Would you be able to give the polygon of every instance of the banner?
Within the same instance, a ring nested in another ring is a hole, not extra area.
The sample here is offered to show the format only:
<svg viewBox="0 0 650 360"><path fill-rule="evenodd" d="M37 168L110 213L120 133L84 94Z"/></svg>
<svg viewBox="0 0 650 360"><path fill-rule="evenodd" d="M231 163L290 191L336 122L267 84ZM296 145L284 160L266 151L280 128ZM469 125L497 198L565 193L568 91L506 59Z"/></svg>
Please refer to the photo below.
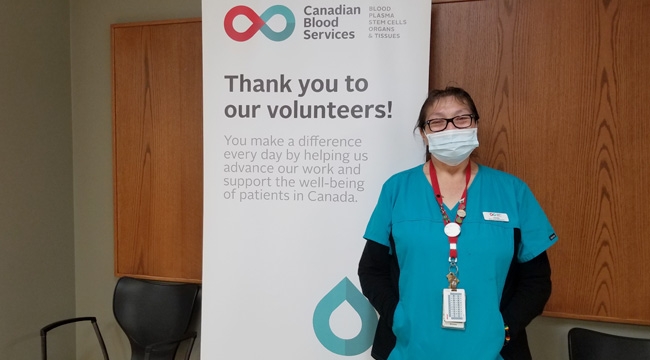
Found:
<svg viewBox="0 0 650 360"><path fill-rule="evenodd" d="M426 97L429 65L430 2L426 0L408 1L308 1L288 0L281 3L259 1L204 0L203 5L204 126L204 250L201 352L203 359L337 359L343 356L368 360L378 316L360 291L356 269L365 241L362 236L384 181L392 174L424 161L424 148L419 134L413 132L421 104Z"/></svg>

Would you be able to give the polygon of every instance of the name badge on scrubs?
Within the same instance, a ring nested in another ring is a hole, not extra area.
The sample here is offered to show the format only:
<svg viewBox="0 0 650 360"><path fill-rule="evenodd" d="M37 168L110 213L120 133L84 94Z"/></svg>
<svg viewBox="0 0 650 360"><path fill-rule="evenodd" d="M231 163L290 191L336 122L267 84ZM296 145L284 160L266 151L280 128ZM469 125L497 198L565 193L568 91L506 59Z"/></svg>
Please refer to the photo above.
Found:
<svg viewBox="0 0 650 360"><path fill-rule="evenodd" d="M445 328L463 330L465 329L466 315L466 298L464 289L458 289L454 290L446 288L448 289L443 289L443 310L442 327Z"/></svg>
<svg viewBox="0 0 650 360"><path fill-rule="evenodd" d="M485 220L490 221L509 222L509 219L507 214L506 213L488 212L483 212L483 216Z"/></svg>

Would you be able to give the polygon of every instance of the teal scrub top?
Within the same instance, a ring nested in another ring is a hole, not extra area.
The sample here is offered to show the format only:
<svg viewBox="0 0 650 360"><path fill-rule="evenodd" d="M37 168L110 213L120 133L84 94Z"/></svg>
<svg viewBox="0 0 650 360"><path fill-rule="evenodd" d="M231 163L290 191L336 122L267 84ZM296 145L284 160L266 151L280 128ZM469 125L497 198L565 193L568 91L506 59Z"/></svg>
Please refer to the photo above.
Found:
<svg viewBox="0 0 650 360"><path fill-rule="evenodd" d="M466 291L466 321L464 330L442 328L442 291L450 286L446 277L449 272L449 241L443 230L444 225L439 206L434 197L432 188L423 171L423 165L393 175L384 185L377 204L368 223L364 238L390 247L389 237L392 232L400 270L399 285L399 302L394 312L393 329L397 342L388 360L460 359L487 360L501 359L499 353L504 343L504 324L499 308L502 292L514 251L514 228L521 229L521 242L515 259L520 262L530 261L558 240L543 210L526 184L515 176L481 165L467 192L466 216L462 224L457 246L459 287ZM450 219L455 219L457 205L451 209L444 207ZM503 214L507 214L507 221L495 221L504 218Z"/></svg>

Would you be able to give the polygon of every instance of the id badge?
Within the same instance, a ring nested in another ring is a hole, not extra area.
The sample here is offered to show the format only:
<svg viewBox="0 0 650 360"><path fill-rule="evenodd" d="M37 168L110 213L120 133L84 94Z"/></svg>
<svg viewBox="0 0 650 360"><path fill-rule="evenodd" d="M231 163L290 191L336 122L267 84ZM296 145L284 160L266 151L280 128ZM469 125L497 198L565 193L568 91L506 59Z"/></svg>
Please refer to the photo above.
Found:
<svg viewBox="0 0 650 360"><path fill-rule="evenodd" d="M443 289L443 302L442 327L445 328L464 330L465 329L466 315L466 298L464 289L458 289L454 290L446 288L447 289Z"/></svg>

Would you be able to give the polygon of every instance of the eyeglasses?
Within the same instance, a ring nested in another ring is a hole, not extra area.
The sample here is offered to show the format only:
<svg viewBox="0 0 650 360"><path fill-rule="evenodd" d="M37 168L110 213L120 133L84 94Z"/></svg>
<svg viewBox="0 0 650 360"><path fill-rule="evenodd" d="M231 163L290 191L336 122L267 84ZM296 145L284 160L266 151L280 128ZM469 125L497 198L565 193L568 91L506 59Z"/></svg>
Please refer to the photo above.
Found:
<svg viewBox="0 0 650 360"><path fill-rule="evenodd" d="M436 118L424 121L426 125L431 132L438 132L442 131L446 129L449 123L452 123L456 128L460 129L467 128L471 126L472 122L475 118L475 114L462 114L464 115L459 115L452 118Z"/></svg>

